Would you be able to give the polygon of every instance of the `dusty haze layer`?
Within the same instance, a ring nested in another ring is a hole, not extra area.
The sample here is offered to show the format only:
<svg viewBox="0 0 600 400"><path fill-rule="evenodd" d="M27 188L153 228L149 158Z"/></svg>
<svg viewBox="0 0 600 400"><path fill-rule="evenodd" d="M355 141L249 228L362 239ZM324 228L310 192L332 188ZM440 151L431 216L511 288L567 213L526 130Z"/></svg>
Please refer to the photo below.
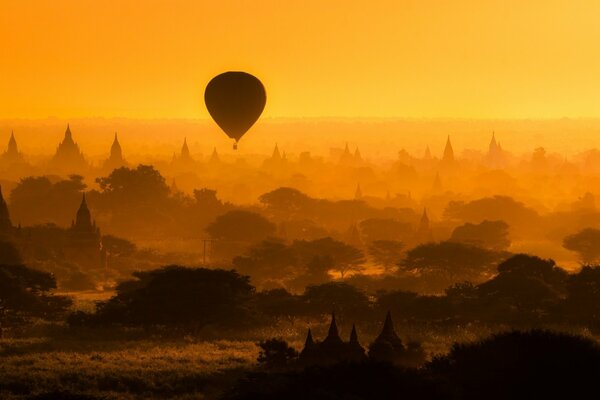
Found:
<svg viewBox="0 0 600 400"><path fill-rule="evenodd" d="M376 164L396 160L398 150L404 149L416 157L421 157L428 145L433 156L441 157L447 137L450 134L456 155L466 150L486 152L492 132L496 132L497 138L504 149L516 154L528 153L541 146L549 153L557 153L569 157L598 146L600 142L600 119L518 120L404 119L262 119L245 135L237 152L232 151L231 142L211 120L155 120L91 118L68 120L49 118L38 120L0 120L0 143L7 142L13 130L23 153L36 158L50 157L63 137L66 125L70 124L75 139L86 156L93 161L103 160L108 154L114 133L118 132L124 153L130 160L140 162L169 158L180 150L185 137L192 155L209 156L215 147L220 154L234 156L270 153L276 143L289 157L308 150L314 155L329 157L331 148L343 148L347 142L353 150L358 146L363 156Z"/></svg>

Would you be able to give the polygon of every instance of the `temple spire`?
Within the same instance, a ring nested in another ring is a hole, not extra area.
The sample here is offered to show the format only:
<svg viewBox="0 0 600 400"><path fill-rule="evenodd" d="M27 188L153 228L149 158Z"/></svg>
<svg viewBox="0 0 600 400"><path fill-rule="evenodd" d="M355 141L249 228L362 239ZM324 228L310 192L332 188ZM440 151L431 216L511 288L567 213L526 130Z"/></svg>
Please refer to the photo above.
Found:
<svg viewBox="0 0 600 400"><path fill-rule="evenodd" d="M307 336L304 347L305 349L312 348L315 344L310 327L308 330Z"/></svg>
<svg viewBox="0 0 600 400"><path fill-rule="evenodd" d="M355 192L355 199L362 199L363 195L361 188L360 183L358 183Z"/></svg>
<svg viewBox="0 0 600 400"><path fill-rule="evenodd" d="M111 148L111 152L110 156L111 160L117 161L121 161L122 159L122 149L119 142L117 134L117 132L115 132L114 139Z"/></svg>
<svg viewBox="0 0 600 400"><path fill-rule="evenodd" d="M349 343L352 344L359 344L356 328L354 323L352 326L352 330L350 336Z"/></svg>
<svg viewBox="0 0 600 400"><path fill-rule="evenodd" d="M273 151L272 158L272 159L278 161L282 159L281 154L278 147L278 144L276 143Z"/></svg>
<svg viewBox="0 0 600 400"><path fill-rule="evenodd" d="M72 134L70 128L70 124L68 124L65 132L64 141L73 141L72 136Z"/></svg>
<svg viewBox="0 0 600 400"><path fill-rule="evenodd" d="M217 152L216 147L214 147L210 158L210 162L213 163L219 162L220 160L219 156Z"/></svg>
<svg viewBox="0 0 600 400"><path fill-rule="evenodd" d="M331 317L331 321L327 337L325 340L341 340L339 336L339 333L336 321L335 313L333 312L332 311Z"/></svg>
<svg viewBox="0 0 600 400"><path fill-rule="evenodd" d="M451 162L454 161L454 153L452 145L450 139L450 135L448 135L447 140L444 151L443 157L443 161L447 162Z"/></svg>
<svg viewBox="0 0 600 400"><path fill-rule="evenodd" d="M187 142L187 138L184 138L184 142L181 151L181 158L187 159L190 158L190 153Z"/></svg>

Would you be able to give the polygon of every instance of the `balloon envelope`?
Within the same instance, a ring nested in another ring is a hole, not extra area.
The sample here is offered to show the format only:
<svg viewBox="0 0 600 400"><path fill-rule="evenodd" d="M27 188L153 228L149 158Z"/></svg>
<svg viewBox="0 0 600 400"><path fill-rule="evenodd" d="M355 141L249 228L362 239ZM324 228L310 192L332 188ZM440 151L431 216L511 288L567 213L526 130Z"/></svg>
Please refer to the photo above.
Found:
<svg viewBox="0 0 600 400"><path fill-rule="evenodd" d="M257 78L250 74L244 72L230 71L221 74L213 78L206 87L204 96L206 106L211 116L221 129L231 138L237 142L259 118L266 104L266 93L263 85Z"/></svg>

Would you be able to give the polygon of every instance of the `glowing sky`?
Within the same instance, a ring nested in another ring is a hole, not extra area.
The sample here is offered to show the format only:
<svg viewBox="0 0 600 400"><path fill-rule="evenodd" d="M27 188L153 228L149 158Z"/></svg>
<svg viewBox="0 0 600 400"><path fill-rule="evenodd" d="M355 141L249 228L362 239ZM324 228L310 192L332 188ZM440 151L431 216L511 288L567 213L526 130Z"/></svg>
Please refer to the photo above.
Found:
<svg viewBox="0 0 600 400"><path fill-rule="evenodd" d="M247 1L151 0L90 1L86 0L0 0L0 118L84 117L89 116L152 118L208 118L202 99L203 88L212 76L226 70L247 70L262 79L268 91L266 117L418 117L511 118L600 117L600 2L596 0L258 0Z"/></svg>

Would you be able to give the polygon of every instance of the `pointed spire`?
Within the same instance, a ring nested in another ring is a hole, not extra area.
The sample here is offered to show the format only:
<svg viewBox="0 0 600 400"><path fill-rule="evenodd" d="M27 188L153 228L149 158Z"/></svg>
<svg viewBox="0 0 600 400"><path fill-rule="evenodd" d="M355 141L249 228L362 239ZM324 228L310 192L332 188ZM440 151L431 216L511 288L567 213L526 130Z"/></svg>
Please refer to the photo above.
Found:
<svg viewBox="0 0 600 400"><path fill-rule="evenodd" d="M350 336L349 343L352 344L359 344L356 328L354 323L352 326L352 330Z"/></svg>
<svg viewBox="0 0 600 400"><path fill-rule="evenodd" d="M220 160L219 156L217 152L216 147L214 147L210 158L210 162L213 163L219 162Z"/></svg>
<svg viewBox="0 0 600 400"><path fill-rule="evenodd" d="M75 227L80 228L87 228L93 226L92 221L91 214L87 204L85 191L82 195L82 200L79 208L76 215L75 223Z"/></svg>
<svg viewBox="0 0 600 400"><path fill-rule="evenodd" d="M359 182L355 191L355 199L360 199L364 196L363 195L360 184Z"/></svg>
<svg viewBox="0 0 600 400"><path fill-rule="evenodd" d="M450 135L448 135L447 140L444 151L443 157L443 161L447 162L451 162L454 161L454 154L452 146L450 139Z"/></svg>
<svg viewBox="0 0 600 400"><path fill-rule="evenodd" d="M181 151L181 157L182 159L186 159L190 158L190 152L187 143L187 139L185 136L184 141Z"/></svg>
<svg viewBox="0 0 600 400"><path fill-rule="evenodd" d="M346 142L345 147L344 153L345 155L349 155L351 154L349 149L348 142Z"/></svg>
<svg viewBox="0 0 600 400"><path fill-rule="evenodd" d="M307 336L304 347L305 349L312 348L315 344L310 327L308 330Z"/></svg>
<svg viewBox="0 0 600 400"><path fill-rule="evenodd" d="M118 140L117 132L115 132L113 142L111 146L110 159L110 160L114 162L118 162L122 161L122 149Z"/></svg>
<svg viewBox="0 0 600 400"><path fill-rule="evenodd" d="M423 212L420 222L419 231L424 231L429 229L429 219L426 208L425 209L424 207Z"/></svg>
<svg viewBox="0 0 600 400"><path fill-rule="evenodd" d="M393 322L391 317L391 313L392 312L388 311L385 320L384 325L382 329L381 336L389 336L393 335L395 336L397 335L394 328Z"/></svg>
<svg viewBox="0 0 600 400"><path fill-rule="evenodd" d="M70 128L70 124L68 124L65 133L64 140L67 141L72 141L72 134Z"/></svg>
<svg viewBox="0 0 600 400"><path fill-rule="evenodd" d="M355 161L362 161L361 153L360 152L358 146L357 146L354 153L354 157Z"/></svg>
<svg viewBox="0 0 600 400"><path fill-rule="evenodd" d="M278 145L276 142L272 155L272 160L276 160L277 161L281 160L281 155L278 146Z"/></svg>
<svg viewBox="0 0 600 400"><path fill-rule="evenodd" d="M432 157L430 149L428 145L427 146L425 150L424 157L425 160L430 160Z"/></svg>
<svg viewBox="0 0 600 400"><path fill-rule="evenodd" d="M9 157L16 158L14 157L19 157L19 153L17 143L14 135L14 131L11 130L11 135L8 143L7 150L5 154Z"/></svg>
<svg viewBox="0 0 600 400"><path fill-rule="evenodd" d="M328 335L326 339L339 339L339 335L335 314L336 313L332 312L331 317L331 321L330 326L328 331Z"/></svg>

